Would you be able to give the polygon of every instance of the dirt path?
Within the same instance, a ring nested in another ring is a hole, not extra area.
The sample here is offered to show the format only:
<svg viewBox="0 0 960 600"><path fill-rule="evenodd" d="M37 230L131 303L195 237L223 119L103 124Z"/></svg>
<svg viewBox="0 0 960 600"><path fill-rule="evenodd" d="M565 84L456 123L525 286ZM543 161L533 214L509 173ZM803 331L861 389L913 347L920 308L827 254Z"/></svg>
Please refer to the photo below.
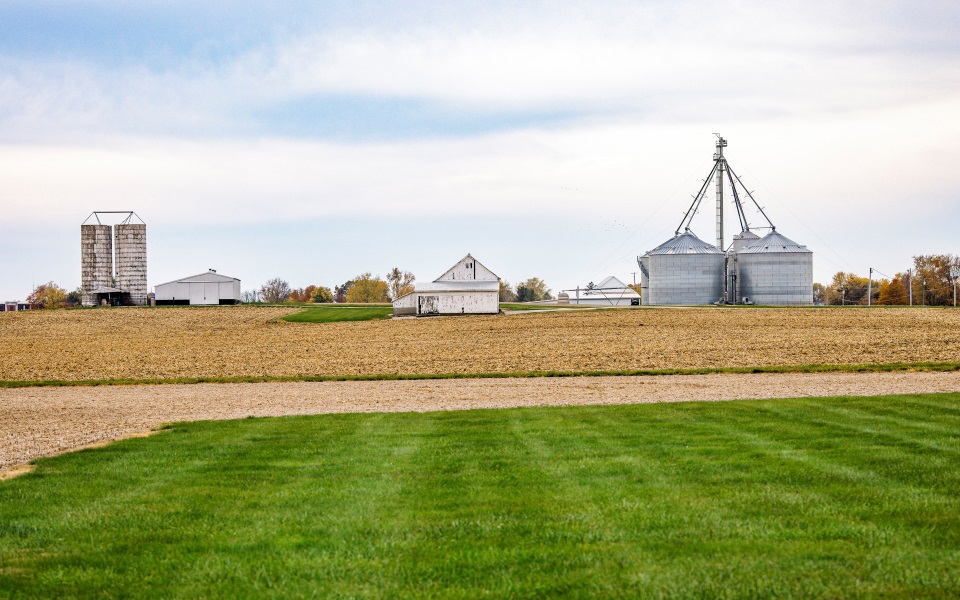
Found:
<svg viewBox="0 0 960 600"><path fill-rule="evenodd" d="M0 389L0 472L34 459L144 432L167 422L319 413L428 411L531 406L593 405L840 395L867 395L960 391L960 372L898 372L886 373L777 374L628 377L427 380L411 381L170 385Z"/></svg>

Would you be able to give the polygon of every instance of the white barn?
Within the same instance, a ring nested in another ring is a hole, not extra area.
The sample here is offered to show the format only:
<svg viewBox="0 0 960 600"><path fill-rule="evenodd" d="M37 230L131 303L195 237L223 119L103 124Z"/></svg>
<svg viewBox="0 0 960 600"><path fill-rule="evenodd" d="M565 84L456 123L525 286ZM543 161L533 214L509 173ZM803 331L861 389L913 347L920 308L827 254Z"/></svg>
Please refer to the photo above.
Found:
<svg viewBox="0 0 960 600"><path fill-rule="evenodd" d="M413 291L394 300L393 304L395 316L413 315L421 316L463 314L499 314L499 277L468 254L442 275L432 282L423 284L417 283Z"/></svg>
<svg viewBox="0 0 960 600"><path fill-rule="evenodd" d="M157 305L207 305L240 304L241 284L239 279L219 274L212 269L207 272L165 283L155 286L155 297Z"/></svg>

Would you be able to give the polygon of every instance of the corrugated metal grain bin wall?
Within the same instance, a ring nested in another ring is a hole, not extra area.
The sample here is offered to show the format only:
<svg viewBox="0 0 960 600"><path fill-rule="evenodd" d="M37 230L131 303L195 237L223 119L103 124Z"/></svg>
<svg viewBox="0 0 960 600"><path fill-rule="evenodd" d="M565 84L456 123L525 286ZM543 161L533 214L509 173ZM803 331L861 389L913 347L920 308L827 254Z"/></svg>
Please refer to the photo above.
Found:
<svg viewBox="0 0 960 600"><path fill-rule="evenodd" d="M725 255L716 247L699 239L693 233L687 232L675 237L642 256L642 278L647 280L643 303L651 305L684 305L711 304L723 298Z"/></svg>
<svg viewBox="0 0 960 600"><path fill-rule="evenodd" d="M807 305L813 303L812 286L812 251L774 231L764 237L739 251L737 255L740 297L747 298L754 304L783 305Z"/></svg>

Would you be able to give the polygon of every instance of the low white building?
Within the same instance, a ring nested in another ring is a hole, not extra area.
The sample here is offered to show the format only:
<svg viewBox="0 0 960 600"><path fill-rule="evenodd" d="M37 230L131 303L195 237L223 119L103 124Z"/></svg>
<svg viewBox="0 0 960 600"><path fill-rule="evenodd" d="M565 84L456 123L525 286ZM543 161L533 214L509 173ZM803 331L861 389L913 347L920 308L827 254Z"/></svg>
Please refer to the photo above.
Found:
<svg viewBox="0 0 960 600"><path fill-rule="evenodd" d="M165 283L155 286L156 305L227 305L240 303L241 283L239 279L222 275L212 269L207 272Z"/></svg>
<svg viewBox="0 0 960 600"><path fill-rule="evenodd" d="M576 290L569 290L562 293L558 298L558 303L576 305L599 306L635 306L640 305L641 295L614 276L609 276L591 289L583 288Z"/></svg>
<svg viewBox="0 0 960 600"><path fill-rule="evenodd" d="M395 316L413 315L421 316L463 314L499 314L499 277L468 254L456 264L433 282L423 284L417 283L413 291L394 300L393 304Z"/></svg>

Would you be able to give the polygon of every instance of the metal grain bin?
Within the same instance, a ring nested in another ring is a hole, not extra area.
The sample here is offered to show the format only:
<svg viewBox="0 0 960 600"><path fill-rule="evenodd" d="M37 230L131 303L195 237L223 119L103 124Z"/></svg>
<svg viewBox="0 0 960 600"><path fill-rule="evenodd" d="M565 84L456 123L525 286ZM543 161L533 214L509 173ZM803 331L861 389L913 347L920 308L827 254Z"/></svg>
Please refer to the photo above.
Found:
<svg viewBox="0 0 960 600"><path fill-rule="evenodd" d="M737 256L740 302L747 297L752 304L779 305L807 305L813 303L812 284L812 252L805 246L796 243L776 231L772 232L739 251Z"/></svg>
<svg viewBox="0 0 960 600"><path fill-rule="evenodd" d="M715 246L701 240L690 231L678 235L645 254L641 259L642 282L646 278L647 285L643 295L643 303L651 305L666 305L713 304L723 297L725 255Z"/></svg>

